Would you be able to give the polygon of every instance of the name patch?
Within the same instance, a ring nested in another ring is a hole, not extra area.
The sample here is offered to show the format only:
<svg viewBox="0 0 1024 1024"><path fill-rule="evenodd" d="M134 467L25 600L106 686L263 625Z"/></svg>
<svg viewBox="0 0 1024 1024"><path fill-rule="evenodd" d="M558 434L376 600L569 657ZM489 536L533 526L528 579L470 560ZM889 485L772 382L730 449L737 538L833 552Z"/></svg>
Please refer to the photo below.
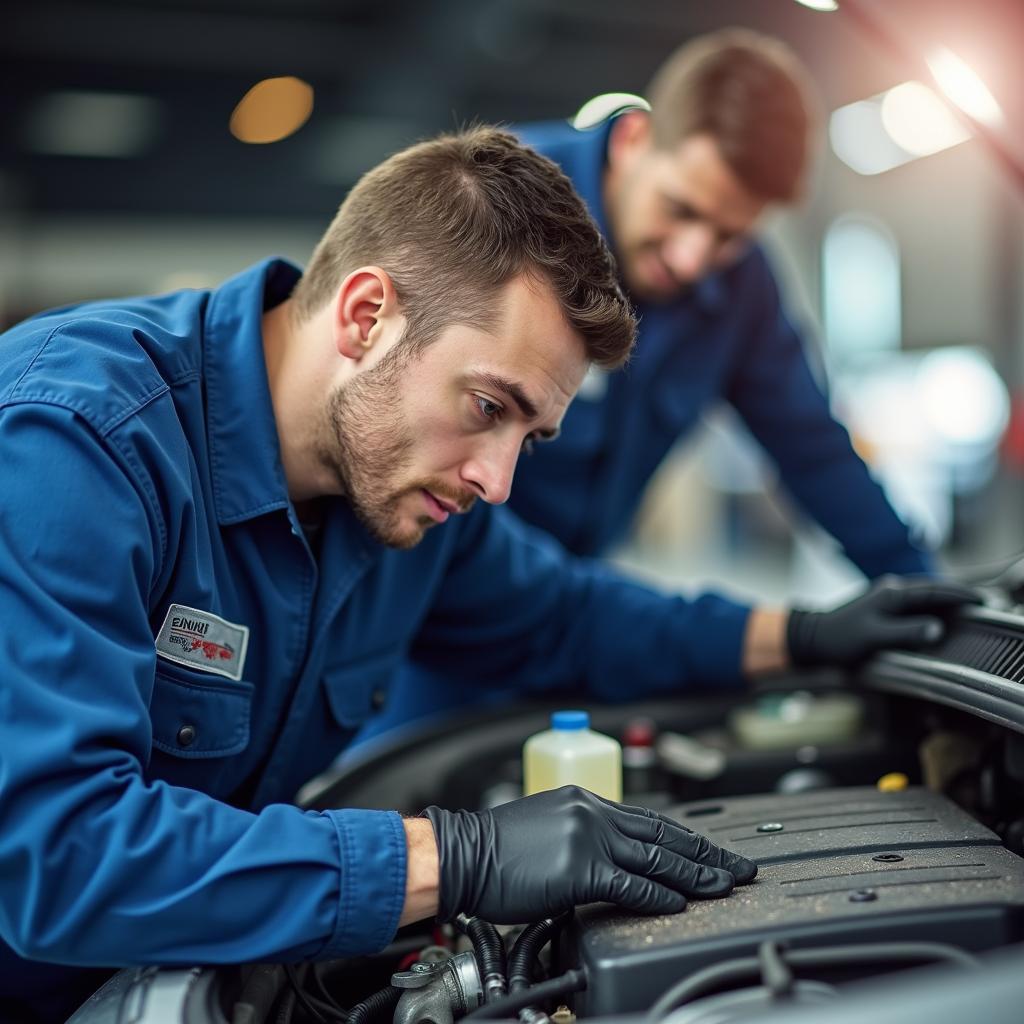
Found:
<svg viewBox="0 0 1024 1024"><path fill-rule="evenodd" d="M215 673L239 681L242 675L249 636L249 627L232 623L212 613L179 604L171 604L156 640L156 649L159 656L195 669Z"/></svg>

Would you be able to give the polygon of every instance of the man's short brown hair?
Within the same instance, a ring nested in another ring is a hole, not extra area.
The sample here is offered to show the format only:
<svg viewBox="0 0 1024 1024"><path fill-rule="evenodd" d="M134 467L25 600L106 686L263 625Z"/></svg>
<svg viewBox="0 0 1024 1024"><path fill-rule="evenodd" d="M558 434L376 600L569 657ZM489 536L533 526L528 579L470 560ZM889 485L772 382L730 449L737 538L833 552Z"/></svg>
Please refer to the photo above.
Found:
<svg viewBox="0 0 1024 1024"><path fill-rule="evenodd" d="M305 319L330 302L345 275L362 265L378 265L389 273L407 323L406 337L413 346L429 344L449 324L460 323L487 329L497 318L498 288L525 271L551 286L569 323L582 337L590 360L609 369L625 362L635 338L635 320L619 285L613 259L596 225L569 181L553 162L522 145L511 135L496 128L480 126L411 146L369 171L350 192L314 252L308 267L293 294L298 317Z"/></svg>
<svg viewBox="0 0 1024 1024"><path fill-rule="evenodd" d="M777 39L742 29L727 29L697 38L682 46L661 66L649 86L646 97L651 103L654 144L661 149L672 149L686 137L706 133L717 142L723 158L745 188L762 199L789 202L798 198L802 192L815 110L806 71L791 50Z"/></svg>

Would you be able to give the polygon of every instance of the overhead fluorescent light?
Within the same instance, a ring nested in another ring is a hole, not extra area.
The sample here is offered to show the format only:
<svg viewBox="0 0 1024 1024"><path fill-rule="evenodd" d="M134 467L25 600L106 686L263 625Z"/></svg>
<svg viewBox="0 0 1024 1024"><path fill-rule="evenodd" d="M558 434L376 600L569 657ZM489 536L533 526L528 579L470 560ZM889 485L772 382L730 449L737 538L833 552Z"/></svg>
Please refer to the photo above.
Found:
<svg viewBox="0 0 1024 1024"><path fill-rule="evenodd" d="M854 170L863 175L874 175L896 167L910 160L912 156L894 142L886 131L881 118L881 95L837 108L831 115L829 121L829 137L832 149L841 160Z"/></svg>
<svg viewBox="0 0 1024 1024"><path fill-rule="evenodd" d="M970 133L935 92L919 82L909 81L890 89L884 96L881 103L881 117L883 125L891 138L908 153L916 157L929 155L970 139Z"/></svg>
<svg viewBox="0 0 1024 1024"><path fill-rule="evenodd" d="M139 94L66 90L50 93L40 98L30 110L26 126L26 145L35 152L62 156L128 158L141 155L152 146L158 133L161 105L152 97Z"/></svg>
<svg viewBox="0 0 1024 1024"><path fill-rule="evenodd" d="M921 157L949 148L970 138L970 133L957 120L933 91L920 82L906 82L875 96L839 108L830 115L829 138L834 153L856 172L866 175L879 174Z"/></svg>
<svg viewBox="0 0 1024 1024"><path fill-rule="evenodd" d="M927 58L927 63L937 83L950 100L976 121L992 126L1002 122L1003 116L1001 108L981 78L960 58L948 50L940 49Z"/></svg>

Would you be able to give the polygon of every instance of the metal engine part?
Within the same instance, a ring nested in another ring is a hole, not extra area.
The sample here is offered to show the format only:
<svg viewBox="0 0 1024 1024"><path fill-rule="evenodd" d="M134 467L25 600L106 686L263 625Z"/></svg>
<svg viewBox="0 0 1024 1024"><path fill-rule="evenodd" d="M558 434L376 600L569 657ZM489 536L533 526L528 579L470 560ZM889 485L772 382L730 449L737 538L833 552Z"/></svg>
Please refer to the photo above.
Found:
<svg viewBox="0 0 1024 1024"><path fill-rule="evenodd" d="M393 974L391 984L405 990L400 998L393 1017L394 1024L420 1024L425 1021L434 1024L452 1024L455 1017L463 1015L483 1004L484 994L474 952L464 952L439 962L418 961L409 970Z"/></svg>
<svg viewBox="0 0 1024 1024"><path fill-rule="evenodd" d="M684 914L641 918L600 903L580 909L562 941L562 964L586 969L588 989L576 997L575 1010L580 1017L645 1011L670 985L712 963L755 954L759 944L770 939L796 950L824 945L927 942L948 944L977 953L1024 940L1024 859L1002 847L1000 838L943 796L918 788L886 793L869 786L716 800L671 807L668 815L721 845L746 855L760 864L757 879L720 900L693 900ZM882 959L874 973L896 968Z"/></svg>

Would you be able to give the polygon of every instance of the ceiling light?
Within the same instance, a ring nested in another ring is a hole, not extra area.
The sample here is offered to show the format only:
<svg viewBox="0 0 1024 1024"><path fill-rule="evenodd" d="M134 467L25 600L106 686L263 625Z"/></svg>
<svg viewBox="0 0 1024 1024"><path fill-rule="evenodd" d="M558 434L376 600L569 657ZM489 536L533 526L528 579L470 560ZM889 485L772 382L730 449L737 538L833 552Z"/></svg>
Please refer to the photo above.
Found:
<svg viewBox="0 0 1024 1024"><path fill-rule="evenodd" d="M932 154L967 140L971 135L935 92L919 82L909 81L890 89L884 96L881 103L881 117L883 125L892 139L907 152L918 157Z"/></svg>
<svg viewBox="0 0 1024 1024"><path fill-rule="evenodd" d="M797 0L801 5L816 11L831 12L838 10L838 3L834 0Z"/></svg>
<svg viewBox="0 0 1024 1024"><path fill-rule="evenodd" d="M885 129L881 115L881 97L877 96L846 105L832 112L829 121L829 138L833 151L841 160L858 173L865 175L874 175L891 169L909 161L914 157L895 142Z"/></svg>
<svg viewBox="0 0 1024 1024"><path fill-rule="evenodd" d="M265 144L279 141L293 134L308 120L313 108L313 88L299 78L287 76L262 80L250 89L232 112L229 124L230 132L243 143Z"/></svg>
<svg viewBox="0 0 1024 1024"><path fill-rule="evenodd" d="M994 125L1002 121L1003 115L997 102L983 81L964 61L948 50L942 48L927 59L928 66L943 92L968 115L983 124Z"/></svg>
<svg viewBox="0 0 1024 1024"><path fill-rule="evenodd" d="M883 93L839 108L830 115L829 136L834 153L857 173L872 175L887 171L917 158L944 150L969 139L970 134L951 113L937 94L919 82L905 82Z"/></svg>
<svg viewBox="0 0 1024 1024"><path fill-rule="evenodd" d="M160 111L158 102L147 95L67 90L54 92L41 97L30 110L26 125L26 144L36 152L62 156L126 158L140 155L150 148L156 138Z"/></svg>

